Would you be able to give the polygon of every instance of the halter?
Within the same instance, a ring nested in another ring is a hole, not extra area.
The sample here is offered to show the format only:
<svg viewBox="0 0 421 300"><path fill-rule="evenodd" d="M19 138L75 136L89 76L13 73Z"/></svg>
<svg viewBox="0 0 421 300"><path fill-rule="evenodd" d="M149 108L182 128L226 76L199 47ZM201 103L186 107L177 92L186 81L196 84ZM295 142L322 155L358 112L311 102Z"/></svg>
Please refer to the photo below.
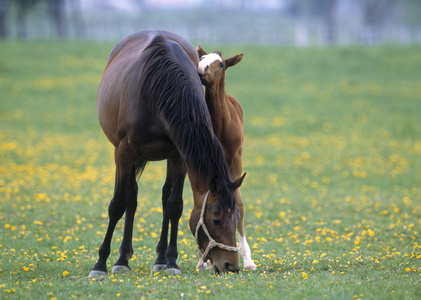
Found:
<svg viewBox="0 0 421 300"><path fill-rule="evenodd" d="M239 247L234 247L225 245L221 243L216 242L211 236L205 224L204 219L204 215L206 208L206 202L207 202L210 191L211 190L209 190L206 195L203 203L201 211L200 218L197 225L195 235L196 242L199 248L199 255L200 257L198 267L206 259L209 252L209 251L215 247L218 247L225 250L230 251L237 252L239 251ZM202 228L209 240L208 246L204 252L200 249L200 246L198 238L198 233L201 226Z"/></svg>

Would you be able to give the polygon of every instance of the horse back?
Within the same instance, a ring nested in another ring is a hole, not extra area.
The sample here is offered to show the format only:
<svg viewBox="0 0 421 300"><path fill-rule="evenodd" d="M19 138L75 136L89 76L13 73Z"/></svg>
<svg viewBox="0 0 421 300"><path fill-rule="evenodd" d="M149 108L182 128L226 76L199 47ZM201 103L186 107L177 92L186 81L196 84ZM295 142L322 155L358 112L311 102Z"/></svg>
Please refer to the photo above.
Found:
<svg viewBox="0 0 421 300"><path fill-rule="evenodd" d="M175 42L180 45L188 56L195 67L197 66L198 60L197 53L195 49L187 40L180 36L174 33L168 31L160 30L146 30L130 35L123 39L114 46L110 52L108 60L108 63L112 62L112 60L127 51L134 49L135 53L139 51L142 52L151 42L158 34L162 36L169 41Z"/></svg>
<svg viewBox="0 0 421 300"><path fill-rule="evenodd" d="M103 130L107 137L114 146L118 146L119 140L119 127L121 127L123 122L129 122L134 119L138 119L139 115L132 115L142 111L141 103L136 103L139 91L137 85L139 74L141 67L141 57L145 50L157 36L161 36L166 39L170 47L173 52L179 52L184 68L190 72L190 77L195 81L195 70L198 62L197 53L194 47L186 40L180 36L167 31L141 31L125 38L116 44L112 49L109 55L107 66L105 70L99 87L97 99L97 109L99 122ZM198 85L194 81L193 85Z"/></svg>

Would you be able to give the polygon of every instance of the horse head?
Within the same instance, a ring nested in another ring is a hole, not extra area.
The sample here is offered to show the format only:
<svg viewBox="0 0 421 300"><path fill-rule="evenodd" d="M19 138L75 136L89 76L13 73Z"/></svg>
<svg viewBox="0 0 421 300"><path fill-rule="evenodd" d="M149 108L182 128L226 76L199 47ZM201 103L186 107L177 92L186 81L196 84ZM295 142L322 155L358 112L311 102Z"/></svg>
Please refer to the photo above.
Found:
<svg viewBox="0 0 421 300"><path fill-rule="evenodd" d="M201 46L197 46L196 50L199 58L199 62L197 67L198 73L202 82L206 87L214 83L224 82L225 78L225 73L226 69L235 65L241 61L243 57L243 54L239 54L232 57L224 60L221 54L217 53L206 53Z"/></svg>
<svg viewBox="0 0 421 300"><path fill-rule="evenodd" d="M221 182L218 177L214 177L211 182L209 190L205 194L199 195L204 200L195 202L203 204L194 206L191 215L189 225L198 245L200 253L200 260L205 262L209 259L212 264L212 271L218 274L225 272L239 272L238 248L236 245L236 229L239 218L239 209L235 200L233 194L241 185L246 173L234 182L228 185Z"/></svg>

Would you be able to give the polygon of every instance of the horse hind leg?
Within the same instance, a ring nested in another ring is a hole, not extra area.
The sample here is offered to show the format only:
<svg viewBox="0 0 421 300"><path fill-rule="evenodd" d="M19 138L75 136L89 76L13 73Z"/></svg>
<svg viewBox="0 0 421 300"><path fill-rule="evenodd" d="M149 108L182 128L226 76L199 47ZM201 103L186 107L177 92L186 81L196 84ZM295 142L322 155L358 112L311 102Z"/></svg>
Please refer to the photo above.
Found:
<svg viewBox="0 0 421 300"><path fill-rule="evenodd" d="M90 278L107 274L107 259L110 253L110 246L112 238L116 225L126 211L126 216L124 234L122 244L120 248L120 258L112 269L115 271L121 269L129 270L128 261L133 253L131 239L132 241L133 219L137 204L137 187L133 155L128 147L121 146L115 149L116 173L116 177L114 195L108 208L109 222L106 234L102 243L99 249L99 256L98 260L88 277Z"/></svg>
<svg viewBox="0 0 421 300"><path fill-rule="evenodd" d="M97 262L91 271L88 277L91 278L97 276L107 275L107 268L106 263L110 253L110 246L112 238L116 225L123 215L126 208L126 204L124 200L123 193L121 185L117 185L117 178L118 176L116 171L116 183L114 195L109 205L108 210L109 221L107 230L103 241L99 249L99 257Z"/></svg>
<svg viewBox="0 0 421 300"><path fill-rule="evenodd" d="M133 253L132 241L133 233L133 228L134 218L137 206L137 196L138 188L136 180L136 168L133 166L131 169L130 175L126 178L123 179L124 183L126 204L125 217L125 224L124 228L123 239L119 251L119 258L113 267L112 272L123 271L129 271L131 270L128 264L129 259L132 257Z"/></svg>

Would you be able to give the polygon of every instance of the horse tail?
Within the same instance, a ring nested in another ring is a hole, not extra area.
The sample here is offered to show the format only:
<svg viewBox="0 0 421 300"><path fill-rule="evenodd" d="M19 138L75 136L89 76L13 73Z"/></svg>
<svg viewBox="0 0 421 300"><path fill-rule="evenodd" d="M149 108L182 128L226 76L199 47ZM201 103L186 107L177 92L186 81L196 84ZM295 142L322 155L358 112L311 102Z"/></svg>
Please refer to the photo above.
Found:
<svg viewBox="0 0 421 300"><path fill-rule="evenodd" d="M139 179L143 172L148 162L149 161L143 160L137 160L135 164L135 170L136 178Z"/></svg>

